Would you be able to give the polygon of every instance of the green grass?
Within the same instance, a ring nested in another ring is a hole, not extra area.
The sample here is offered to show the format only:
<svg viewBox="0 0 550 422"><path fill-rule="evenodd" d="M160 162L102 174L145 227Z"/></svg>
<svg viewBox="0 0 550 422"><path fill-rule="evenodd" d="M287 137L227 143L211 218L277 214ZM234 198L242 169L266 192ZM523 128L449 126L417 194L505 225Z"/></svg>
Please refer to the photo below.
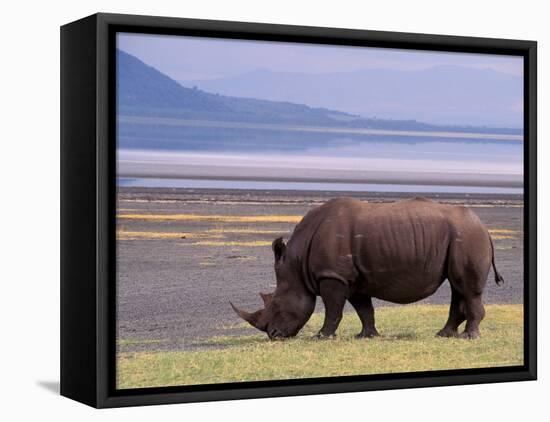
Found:
<svg viewBox="0 0 550 422"><path fill-rule="evenodd" d="M297 338L283 341L269 341L264 333L242 336L226 336L212 338L201 342L215 347L204 350L185 351L120 353L117 360L117 388L131 388L299 378L437 370L522 365L523 361L523 305L486 305L487 316L481 325L481 338L476 340L439 338L434 335L444 324L448 310L447 305L410 305L381 308L376 310L377 327L382 336L374 339L355 339L354 335L360 331L360 323L355 313L346 314L339 328L337 338L330 340L315 340L311 338L321 326L323 315L315 313Z"/></svg>

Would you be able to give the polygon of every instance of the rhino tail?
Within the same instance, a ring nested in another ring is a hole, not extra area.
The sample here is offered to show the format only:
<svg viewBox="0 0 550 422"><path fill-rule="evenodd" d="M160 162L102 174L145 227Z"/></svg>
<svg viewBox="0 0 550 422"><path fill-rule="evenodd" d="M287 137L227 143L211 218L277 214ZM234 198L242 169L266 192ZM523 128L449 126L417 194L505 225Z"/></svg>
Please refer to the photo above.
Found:
<svg viewBox="0 0 550 422"><path fill-rule="evenodd" d="M490 235L489 236L491 244L492 252L492 266L494 271L495 277L495 281L497 285L501 285L504 281L504 279L497 269L495 263L494 251L494 247L492 239Z"/></svg>

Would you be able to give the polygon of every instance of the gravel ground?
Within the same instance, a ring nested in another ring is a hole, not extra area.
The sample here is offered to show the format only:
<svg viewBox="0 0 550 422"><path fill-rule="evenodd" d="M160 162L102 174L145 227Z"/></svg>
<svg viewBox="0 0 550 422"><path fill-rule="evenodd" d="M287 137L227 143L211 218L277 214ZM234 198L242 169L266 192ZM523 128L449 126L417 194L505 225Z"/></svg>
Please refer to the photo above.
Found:
<svg viewBox="0 0 550 422"><path fill-rule="evenodd" d="M127 218L128 215L143 214L152 215L167 214L211 216L303 216L310 208L336 196L345 196L340 192L304 192L215 190L120 188L118 197L117 242L117 340L119 352L192 349L213 347L202 342L205 338L221 335L237 335L254 330L230 328L240 321L229 306L229 300L248 310L255 310L261 306L260 292L273 291L275 284L270 243L277 236L289 237L296 222L235 222L226 218L165 220ZM485 303L523 303L523 203L521 195L427 195L439 201L470 205L489 229L512 230L494 234L497 267L505 279L504 285L496 287L491 271L485 295ZM371 201L395 201L406 196L397 194L351 193L345 195ZM422 303L450 303L450 289L446 281L436 293ZM389 306L388 302L376 301L375 306ZM319 297L316 312L323 311Z"/></svg>

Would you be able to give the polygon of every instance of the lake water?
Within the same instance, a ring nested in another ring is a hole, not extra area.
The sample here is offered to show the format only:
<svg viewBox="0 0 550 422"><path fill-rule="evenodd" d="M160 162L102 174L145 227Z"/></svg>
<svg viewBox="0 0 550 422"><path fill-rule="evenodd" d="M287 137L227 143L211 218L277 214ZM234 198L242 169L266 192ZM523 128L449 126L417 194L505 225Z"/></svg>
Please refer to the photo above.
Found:
<svg viewBox="0 0 550 422"><path fill-rule="evenodd" d="M120 186L213 189L285 190L452 193L523 194L523 143L520 136L486 135L457 134L463 138L453 138L446 134L433 133L365 134L355 136L320 132L295 134L290 132L263 130L257 133L243 132L240 137L227 132L208 134L202 126L196 134L175 133L173 141L163 149L160 140L168 140L163 134L152 133L151 143L159 146L145 149L125 147L120 142L117 151L117 168L118 182Z"/></svg>
<svg viewBox="0 0 550 422"><path fill-rule="evenodd" d="M379 192L398 192L409 193L413 192L424 193L455 193L500 194L523 194L523 188L468 186L424 185L386 184L340 183L291 182L216 180L179 179L152 178L117 178L117 186L132 187L165 188L223 189L268 190L297 190L320 191Z"/></svg>

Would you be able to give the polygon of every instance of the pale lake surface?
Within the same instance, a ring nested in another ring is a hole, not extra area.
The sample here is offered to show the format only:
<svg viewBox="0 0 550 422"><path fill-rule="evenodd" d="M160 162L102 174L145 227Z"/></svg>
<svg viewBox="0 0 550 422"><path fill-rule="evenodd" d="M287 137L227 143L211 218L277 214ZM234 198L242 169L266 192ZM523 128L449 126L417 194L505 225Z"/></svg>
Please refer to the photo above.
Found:
<svg viewBox="0 0 550 422"><path fill-rule="evenodd" d="M263 131L252 139L229 137L222 143L217 134L212 144L192 138L180 138L177 143L155 149L136 149L119 146L117 150L117 175L120 186L221 189L253 189L335 191L406 192L425 192L523 194L523 141L516 139L488 138L490 134L473 138L449 138L446 134L428 133L424 134L403 132L400 136L376 135L353 137L323 133L324 139L293 138L288 140L284 136L273 142L260 136L270 131Z"/></svg>
<svg viewBox="0 0 550 422"><path fill-rule="evenodd" d="M503 187L465 186L439 185L373 184L355 183L335 183L297 182L218 180L146 178L118 178L117 185L127 187L160 188L226 189L267 190L281 190L285 191L292 190L304 191L369 192L399 192L408 193L412 192L425 193L479 193L506 194L523 194L523 188Z"/></svg>

